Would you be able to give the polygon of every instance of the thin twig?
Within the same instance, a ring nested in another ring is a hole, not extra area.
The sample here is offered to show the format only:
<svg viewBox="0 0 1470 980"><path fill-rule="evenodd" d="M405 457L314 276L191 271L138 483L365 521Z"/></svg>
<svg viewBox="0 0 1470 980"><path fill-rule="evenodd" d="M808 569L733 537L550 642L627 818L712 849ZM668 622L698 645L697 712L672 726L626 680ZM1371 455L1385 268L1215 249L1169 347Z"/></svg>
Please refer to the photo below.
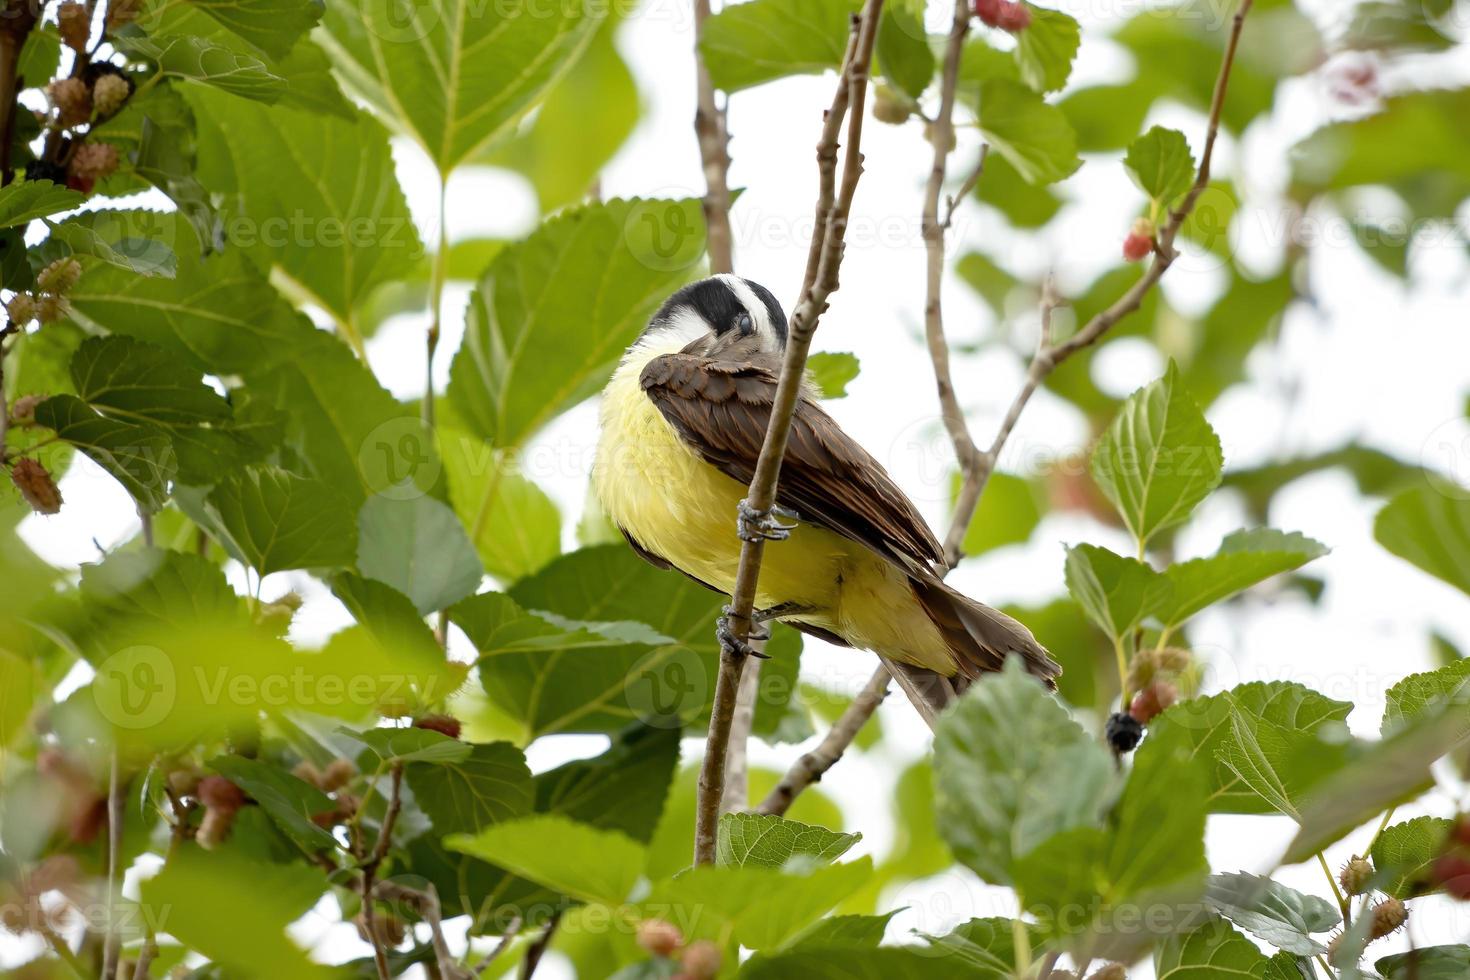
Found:
<svg viewBox="0 0 1470 980"><path fill-rule="evenodd" d="M515 940L522 926L522 917L516 916L511 921L504 931L499 942L488 954L472 971L472 976L480 976L495 960L506 952Z"/></svg>
<svg viewBox="0 0 1470 980"><path fill-rule="evenodd" d="M1052 315L1061 302L1048 275L1042 289L1040 337L1024 383L1012 402L988 449L976 457L974 466L965 473L945 542L945 553L957 556L973 515L997 460L1031 397L1056 367L1071 355L1095 342L1122 318L1137 309L1150 288L1157 283L1177 255L1173 247L1178 234L1208 183L1224 100L1244 21L1254 0L1244 0L1235 17L1216 81L1208 123L1205 146L1196 180L1160 232L1155 259L1143 277L1109 308L1097 314L1068 340L1059 344L1053 338ZM929 335L931 357L938 346L945 356L935 361L941 402L954 398L953 385L948 383L948 356L940 318L941 332ZM851 741L872 712L855 701L833 727L833 733L840 728ZM800 783L800 760L782 781L792 784L792 798L811 782ZM923 715L926 709L912 691L909 673L899 673L905 690ZM879 683L879 676L902 664L880 666L869 684ZM941 117L932 123L938 140L940 127L947 122ZM839 757L847 744L832 747ZM964 461L966 454L957 446L957 457ZM936 149L948 146L947 141L936 144Z"/></svg>
<svg viewBox="0 0 1470 980"><path fill-rule="evenodd" d="M947 43L941 83L941 100L937 115L930 128L932 163L925 191L921 224L926 253L925 337L932 363L943 423L952 443L960 470L967 480L980 468L979 451L974 442L953 384L942 312L942 287L945 264L944 233L953 209L942 226L939 217L939 208L953 137L953 114L965 39L969 30L971 11L965 0L956 0L953 19ZM962 541L969 517L956 516L946 539L945 564L952 568L959 559L958 541Z"/></svg>
<svg viewBox="0 0 1470 980"><path fill-rule="evenodd" d="M801 298L793 310L783 365L765 438L745 502L752 510L768 513L774 504L777 481L813 335L831 294L837 290L847 220L863 168L861 142L865 98L882 0L867 0L861 15L857 17L832 106L827 115L817 150L820 180L815 229ZM713 863L720 801L723 796L730 724L745 657L740 648L750 636L755 595L764 542L760 539L744 542L728 617L737 643L727 644L721 658L704 757L699 777L695 841L695 864ZM841 186L835 190L838 139L844 114L849 125Z"/></svg>
<svg viewBox="0 0 1470 980"><path fill-rule="evenodd" d="M783 815L801 791L821 778L842 756L858 732L886 697L889 678L886 668L880 666L816 748L800 757L778 784L773 788L757 810L764 814Z"/></svg>
<svg viewBox="0 0 1470 980"><path fill-rule="evenodd" d="M718 105L714 86L701 52L701 43L705 23L711 14L709 0L694 0L695 50L697 93L697 106L694 124L707 189L702 204L707 232L707 248L711 274L729 273L733 271L733 240L729 215L731 204L728 177L730 163L727 107Z"/></svg>
<svg viewBox="0 0 1470 980"><path fill-rule="evenodd" d="M753 727L756 703L760 684L761 660L745 663L737 690L726 756L726 771L721 806L721 813L745 809L748 804L748 741ZM752 642L753 651L757 646Z"/></svg>
<svg viewBox="0 0 1470 980"><path fill-rule="evenodd" d="M89 977L90 972L77 954L70 947L64 938L59 935L45 922L35 922L34 927L52 950L72 971L79 980L85 980Z"/></svg>
<svg viewBox="0 0 1470 980"><path fill-rule="evenodd" d="M377 919L373 909L373 897L376 893L374 879L390 847L393 828L401 808L401 788L403 773L403 762L394 762L390 777L390 793L385 814L374 849L364 863L360 887L363 903L363 926L373 950L375 964L381 980L392 980L386 953L377 925Z"/></svg>
<svg viewBox="0 0 1470 980"><path fill-rule="evenodd" d="M468 975L459 968L444 936L442 922L442 908L434 885L430 882L422 889L410 888L391 881L381 881L374 888L374 894L388 901L407 901L416 906L420 916L430 928L431 944L441 980L460 980Z"/></svg>
<svg viewBox="0 0 1470 980"><path fill-rule="evenodd" d="M561 910L556 910L547 922L542 932L527 950L526 956L523 960L520 975L520 980L530 980L551 942L561 918Z"/></svg>
<svg viewBox="0 0 1470 980"><path fill-rule="evenodd" d="M945 217L941 224L942 229L946 231L952 227L954 214L959 204L974 190L982 176L988 159L990 148L988 143L982 144L978 161L976 165L955 194L947 195Z"/></svg>
<svg viewBox="0 0 1470 980"><path fill-rule="evenodd" d="M131 980L147 980L152 961L159 955L159 948L155 937L150 929L149 933L140 949L131 974Z"/></svg>
<svg viewBox="0 0 1470 980"><path fill-rule="evenodd" d="M122 885L121 855L125 806L120 770L119 751L114 747L111 754L109 769L109 784L107 804L108 842L107 880L107 929L104 942L102 978L112 980L117 976L120 954L121 934L117 927L116 900Z"/></svg>
<svg viewBox="0 0 1470 980"><path fill-rule="evenodd" d="M0 136L4 137L0 149L0 185L8 185L11 181L11 147L20 81L18 74L19 59L27 37L35 25L41 6L28 0L6 0L0 25Z"/></svg>

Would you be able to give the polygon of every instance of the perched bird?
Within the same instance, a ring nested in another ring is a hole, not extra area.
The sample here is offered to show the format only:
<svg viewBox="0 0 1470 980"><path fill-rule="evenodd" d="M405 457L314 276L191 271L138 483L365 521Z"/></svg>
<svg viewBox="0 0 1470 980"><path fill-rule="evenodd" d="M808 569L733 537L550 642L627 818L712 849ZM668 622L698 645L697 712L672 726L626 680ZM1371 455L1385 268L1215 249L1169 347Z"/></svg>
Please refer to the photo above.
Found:
<svg viewBox="0 0 1470 980"><path fill-rule="evenodd" d="M985 671L999 670L1009 654L1018 654L1031 672L1049 682L1061 669L1017 620L960 594L941 580L943 549L915 507L876 460L849 437L806 390L798 401L778 484L776 514L755 513L744 501L772 411L787 335L786 315L769 289L733 275L720 275L685 286L667 300L625 354L604 392L593 486L606 513L639 555L657 566L676 569L717 592L730 593L735 582L743 538L762 537L781 542L765 550L756 599L757 621L779 620L809 634L965 682ZM721 640L731 643L727 623Z"/></svg>

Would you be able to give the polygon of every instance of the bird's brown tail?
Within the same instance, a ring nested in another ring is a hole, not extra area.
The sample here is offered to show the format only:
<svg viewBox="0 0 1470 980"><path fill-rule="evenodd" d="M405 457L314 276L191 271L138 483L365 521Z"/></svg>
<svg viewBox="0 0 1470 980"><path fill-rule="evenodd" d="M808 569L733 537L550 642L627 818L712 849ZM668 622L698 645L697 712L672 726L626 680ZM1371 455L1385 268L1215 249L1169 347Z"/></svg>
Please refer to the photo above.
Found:
<svg viewBox="0 0 1470 980"><path fill-rule="evenodd" d="M942 634L956 662L958 673L954 679L956 688L961 691L984 671L1000 671L1009 655L1019 655L1029 672L1040 678L1053 688L1062 669L1024 625L1002 612L966 597L938 580L911 579L914 591L928 615Z"/></svg>

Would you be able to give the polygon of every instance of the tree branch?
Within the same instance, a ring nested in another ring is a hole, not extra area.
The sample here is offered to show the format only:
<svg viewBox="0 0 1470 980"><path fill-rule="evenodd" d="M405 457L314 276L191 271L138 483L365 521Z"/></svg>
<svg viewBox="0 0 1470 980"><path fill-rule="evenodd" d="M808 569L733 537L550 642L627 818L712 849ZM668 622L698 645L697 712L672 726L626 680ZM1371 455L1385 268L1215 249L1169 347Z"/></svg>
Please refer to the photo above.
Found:
<svg viewBox="0 0 1470 980"><path fill-rule="evenodd" d="M385 814L374 849L364 863L360 889L363 901L363 927L373 949L375 964L381 980L390 980L391 975L373 907L373 896L379 892L374 885L375 876L391 845L392 832L401 808L401 790L403 774L403 762L396 762L392 766L390 780L390 791ZM437 907L437 898L433 901Z"/></svg>
<svg viewBox="0 0 1470 980"><path fill-rule="evenodd" d="M1094 343L1116 323L1135 310L1177 257L1173 242L1208 184L1223 104L1243 25L1254 0L1243 0L1235 17L1214 88L1201 163L1194 183L1159 234L1157 255L1145 275L1111 306L1096 315L1066 342L1054 343L1051 315L1061 303L1048 276L1042 289L1040 339L1023 385L1013 400L988 449L970 458L957 440L956 451L964 477L945 542L945 556L961 557L960 547L994 467L1030 398L1057 366L1078 351ZM860 697L843 713L814 754L832 760L815 775L806 775L809 755L800 758L762 806L762 812L784 813L796 796L835 763L876 708L876 703ZM950 411L958 412L957 400L949 376L947 343L942 330L941 306L931 266L925 328L947 424ZM945 131L952 129L952 98L946 111L943 91L940 114L932 129L941 186L948 141ZM864 692L885 686L889 670L903 664L879 665ZM901 674L900 679L918 709L932 725L932 716L913 691L911 674ZM933 170L926 192L925 217L938 212ZM937 250L942 258L942 234L949 221L947 216L935 245L924 226L931 264ZM954 44L963 45L963 32L956 43L957 22L946 54L945 85L949 86L949 66ZM956 10L956 21L969 15L962 0ZM949 429L953 440L957 429Z"/></svg>
<svg viewBox="0 0 1470 980"><path fill-rule="evenodd" d="M832 293L837 290L847 219L863 168L861 145L864 104L882 0L868 0L856 21L832 106L828 113L817 149L820 188L816 211L817 219L801 297L793 312L783 365L765 438L745 503L756 512L769 512L773 505L777 481L814 331ZM759 539L744 542L728 619L736 642L724 644L698 789L695 842L695 864L713 863L720 801L723 795L730 725L745 656L741 649L750 636L755 595L764 543ZM849 124L841 187L835 190L838 141L844 114Z"/></svg>
<svg viewBox="0 0 1470 980"><path fill-rule="evenodd" d="M729 273L733 271L733 240L729 216L731 204L728 177L730 163L727 107L717 104L714 86L700 49L704 26L711 13L709 0L694 0L696 81L697 85L697 106L694 124L706 185L706 191L702 204L707 230L707 248L711 274Z"/></svg>
<svg viewBox="0 0 1470 980"><path fill-rule="evenodd" d="M374 894L389 901L401 900L412 902L418 909L420 915L429 926L431 938L431 945L441 980L462 980L470 975L459 968L444 936L442 922L442 908L434 885L428 882L423 890L405 887L390 881L382 881L375 886Z"/></svg>

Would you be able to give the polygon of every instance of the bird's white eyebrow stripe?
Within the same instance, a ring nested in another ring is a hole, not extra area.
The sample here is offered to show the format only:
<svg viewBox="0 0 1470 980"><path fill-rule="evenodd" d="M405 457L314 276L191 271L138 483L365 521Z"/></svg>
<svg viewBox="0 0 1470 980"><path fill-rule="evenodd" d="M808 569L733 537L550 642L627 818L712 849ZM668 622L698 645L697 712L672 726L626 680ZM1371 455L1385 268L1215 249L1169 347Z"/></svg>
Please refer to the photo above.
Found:
<svg viewBox="0 0 1470 980"><path fill-rule="evenodd" d="M733 274L724 273L715 276L731 290L750 314L759 335L772 343L778 342L766 305L743 279Z"/></svg>

